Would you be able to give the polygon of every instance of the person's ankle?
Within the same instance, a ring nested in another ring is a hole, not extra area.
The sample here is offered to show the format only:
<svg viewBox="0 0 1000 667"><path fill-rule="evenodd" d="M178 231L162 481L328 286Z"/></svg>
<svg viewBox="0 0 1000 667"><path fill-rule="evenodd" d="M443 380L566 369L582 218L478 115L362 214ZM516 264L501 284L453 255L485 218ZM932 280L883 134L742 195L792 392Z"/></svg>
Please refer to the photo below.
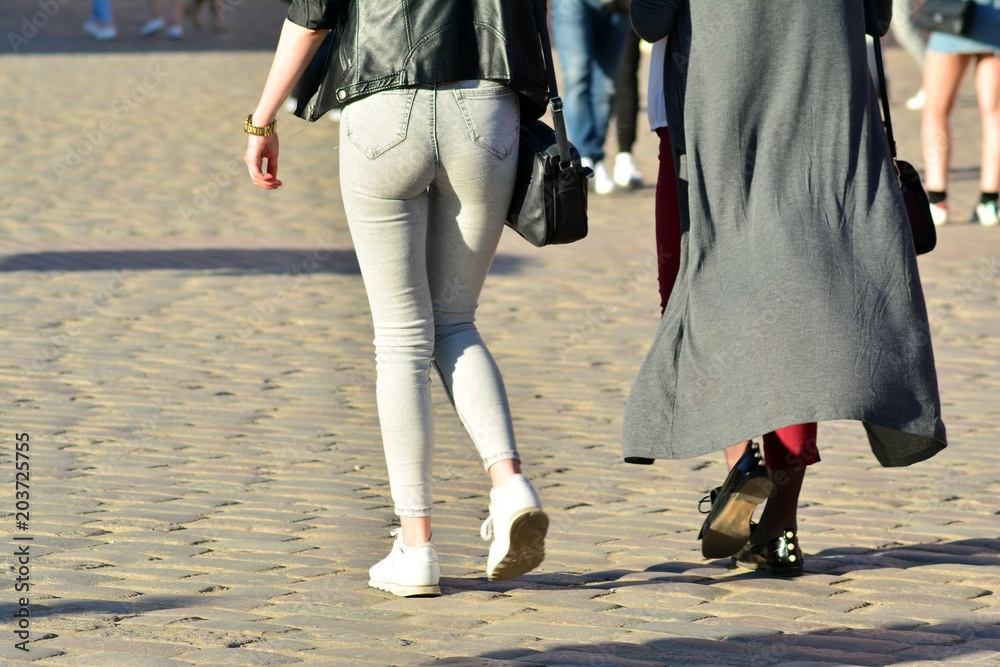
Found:
<svg viewBox="0 0 1000 667"><path fill-rule="evenodd" d="M515 459L501 459L491 465L488 469L492 488L495 489L499 488L505 484L516 475L521 474L520 460Z"/></svg>
<svg viewBox="0 0 1000 667"><path fill-rule="evenodd" d="M755 545L764 544L780 536L787 530L791 530L797 534L797 521L793 519L784 521L766 522L763 521L757 524L751 537L750 544Z"/></svg>

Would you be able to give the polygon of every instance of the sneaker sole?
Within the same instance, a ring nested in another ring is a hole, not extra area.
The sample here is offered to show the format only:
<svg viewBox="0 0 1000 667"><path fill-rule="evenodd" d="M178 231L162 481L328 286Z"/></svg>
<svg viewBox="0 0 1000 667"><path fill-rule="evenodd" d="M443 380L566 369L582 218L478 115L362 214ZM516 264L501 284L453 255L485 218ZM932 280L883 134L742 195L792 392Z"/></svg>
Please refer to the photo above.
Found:
<svg viewBox="0 0 1000 667"><path fill-rule="evenodd" d="M401 597L433 597L441 595L440 589L438 585L426 585L406 586L382 581L370 580L368 586L385 591Z"/></svg>
<svg viewBox="0 0 1000 667"><path fill-rule="evenodd" d="M516 577L535 569L544 559L544 541L549 522L547 515L541 509L529 509L516 516L511 523L510 542L506 555L500 559L492 570L487 572L488 581L498 581Z"/></svg>
<svg viewBox="0 0 1000 667"><path fill-rule="evenodd" d="M706 529L702 539L702 553L705 558L723 558L735 555L750 539L750 520L757 506L765 501L773 489L773 482L767 478L757 478L747 482L741 490L731 498L727 506Z"/></svg>

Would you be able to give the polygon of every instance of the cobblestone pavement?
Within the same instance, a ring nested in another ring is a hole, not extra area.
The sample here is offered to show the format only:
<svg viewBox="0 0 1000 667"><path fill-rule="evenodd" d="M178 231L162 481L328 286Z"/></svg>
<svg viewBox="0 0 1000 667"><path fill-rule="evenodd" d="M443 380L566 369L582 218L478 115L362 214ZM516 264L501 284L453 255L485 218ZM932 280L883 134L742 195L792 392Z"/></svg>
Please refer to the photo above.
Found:
<svg viewBox="0 0 1000 667"><path fill-rule="evenodd" d="M198 33L176 48L123 36L110 55L75 35L87 3L73 2L18 55L0 55L3 131L0 135L0 296L3 314L0 401L3 535L0 663L48 665L512 665L997 665L1000 654L1000 564L998 531L1000 380L1000 230L961 224L941 229L939 249L920 260L934 331L950 448L932 460L906 469L880 469L855 422L821 425L823 461L807 477L800 528L808 575L790 582L732 570L726 561L703 561L697 546L698 498L726 474L721 455L644 467L621 464L619 444L623 402L658 320L652 235L653 188L592 198L592 237L574 246L536 249L507 233L482 299L480 325L506 377L525 463L552 516L547 560L537 571L512 581L488 583L483 571L487 546L476 533L487 511L488 480L437 386L436 540L442 555L442 598L402 600L367 587L367 568L388 550L392 514L375 416L369 313L338 197L336 124L282 118L282 191L252 190L243 170L241 120L256 101L270 58L281 3L247 3L232 12L231 24L256 51L212 51ZM956 111L955 205L971 208L977 192L979 125L971 84L967 81ZM888 50L902 155L920 164L916 117L900 103L917 89L915 70L899 49ZM15 528L15 434L30 434L30 516L26 530ZM0 35L18 27L41 2L7 2ZM645 133L636 150L644 173L655 175L655 142ZM31 640L26 653L15 647L26 612ZM140 4L122 2L120 16L142 17ZM14 590L28 569L30 591Z"/></svg>

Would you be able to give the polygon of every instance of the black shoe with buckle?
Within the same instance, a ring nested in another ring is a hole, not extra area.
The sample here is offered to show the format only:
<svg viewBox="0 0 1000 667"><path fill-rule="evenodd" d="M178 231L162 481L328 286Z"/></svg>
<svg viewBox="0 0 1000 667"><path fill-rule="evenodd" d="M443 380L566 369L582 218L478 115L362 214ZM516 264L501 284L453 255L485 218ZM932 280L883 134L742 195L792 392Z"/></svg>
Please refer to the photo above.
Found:
<svg viewBox="0 0 1000 667"><path fill-rule="evenodd" d="M761 456L758 443L752 443L729 473L723 485L712 490L699 506L706 501L710 502L708 515L699 534L703 556L707 558L724 558L737 553L750 539L750 520L757 506L765 501L773 489L773 483Z"/></svg>
<svg viewBox="0 0 1000 667"><path fill-rule="evenodd" d="M786 529L781 535L765 543L754 545L746 545L732 556L733 564L750 569L766 569L770 574L790 577L799 576L804 573L804 559L795 532L791 529Z"/></svg>

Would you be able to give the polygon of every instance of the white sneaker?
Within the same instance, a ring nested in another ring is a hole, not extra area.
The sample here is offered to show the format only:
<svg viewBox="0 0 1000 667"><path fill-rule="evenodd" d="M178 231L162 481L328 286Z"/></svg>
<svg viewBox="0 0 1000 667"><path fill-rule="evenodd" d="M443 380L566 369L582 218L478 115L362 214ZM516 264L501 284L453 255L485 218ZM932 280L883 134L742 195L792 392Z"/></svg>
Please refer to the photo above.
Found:
<svg viewBox="0 0 1000 667"><path fill-rule="evenodd" d="M615 185L611 177L603 160L598 162L594 166L594 188L596 193L601 195L608 194L614 191Z"/></svg>
<svg viewBox="0 0 1000 667"><path fill-rule="evenodd" d="M86 34L98 41L109 41L114 40L117 36L116 28L112 25L103 25L91 20L87 20L83 25L83 29Z"/></svg>
<svg viewBox="0 0 1000 667"><path fill-rule="evenodd" d="M179 40L183 37L184 31L182 25L173 25L166 31L166 35L168 39L175 40Z"/></svg>
<svg viewBox="0 0 1000 667"><path fill-rule="evenodd" d="M935 204L931 202L930 209L934 225L939 226L947 224L950 216L947 201Z"/></svg>
<svg viewBox="0 0 1000 667"><path fill-rule="evenodd" d="M979 203L976 208L976 218L979 223L984 226L997 226L1000 222L1000 212L998 212L998 203L995 201L984 203Z"/></svg>
<svg viewBox="0 0 1000 667"><path fill-rule="evenodd" d="M154 18L151 19L141 26L139 34L144 37L153 35L161 31L165 26L165 21L161 18Z"/></svg>
<svg viewBox="0 0 1000 667"><path fill-rule="evenodd" d="M921 88L917 93L906 101L905 105L907 109L915 111L923 109L926 103L926 92Z"/></svg>
<svg viewBox="0 0 1000 667"><path fill-rule="evenodd" d="M623 188L632 188L641 187L644 181L643 177L636 167L633 156L630 152L619 152L616 157L613 173L613 180L616 185Z"/></svg>
<svg viewBox="0 0 1000 667"><path fill-rule="evenodd" d="M425 544L403 550L401 531L397 528L389 533L397 537L388 556L371 567L369 573L370 577L369 586L403 597L424 596L435 596L440 595L439 581L440 575L439 557L433 539Z"/></svg>
<svg viewBox="0 0 1000 667"><path fill-rule="evenodd" d="M531 484L522 474L515 474L501 486L491 491L490 515L482 525L481 536L484 540L493 539L488 556L486 572L490 581L503 580L519 576L537 567L544 560L544 541L549 521Z"/></svg>

